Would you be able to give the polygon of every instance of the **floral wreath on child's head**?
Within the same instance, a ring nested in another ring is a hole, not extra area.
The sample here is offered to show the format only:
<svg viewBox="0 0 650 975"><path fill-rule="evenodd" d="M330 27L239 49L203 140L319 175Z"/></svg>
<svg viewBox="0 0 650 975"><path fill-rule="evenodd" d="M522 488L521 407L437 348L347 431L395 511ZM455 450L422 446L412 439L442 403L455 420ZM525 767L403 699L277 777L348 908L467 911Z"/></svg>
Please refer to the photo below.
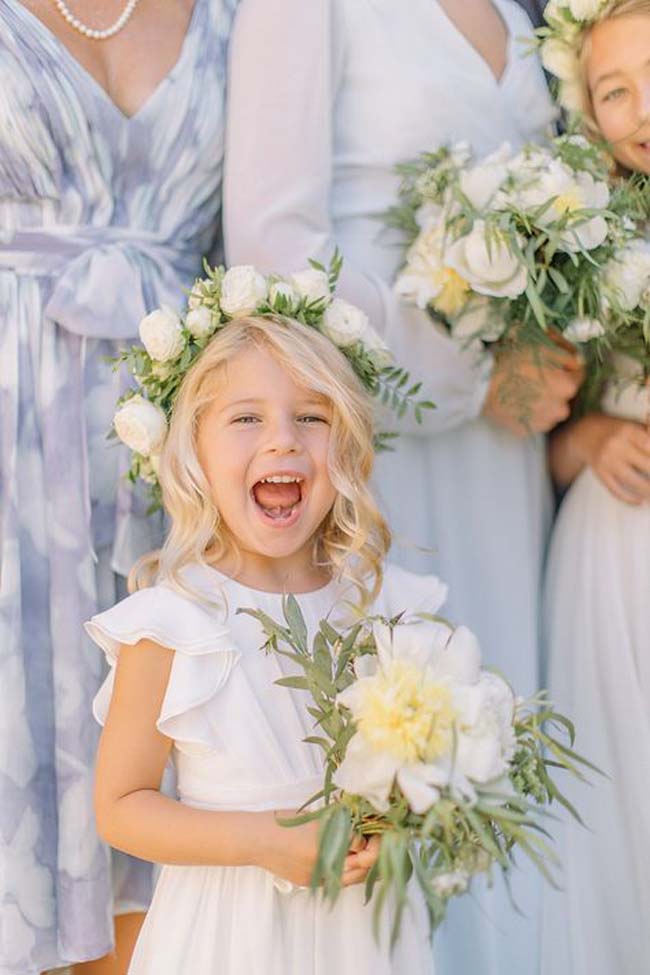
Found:
<svg viewBox="0 0 650 975"><path fill-rule="evenodd" d="M584 32L603 17L612 5L612 0L549 0L544 12L545 27L540 28L537 32L542 62L546 70L558 79L557 97L560 104L568 113L581 114L583 110L580 79L580 68L579 53L581 49Z"/></svg>
<svg viewBox="0 0 650 975"><path fill-rule="evenodd" d="M216 333L233 321L248 316L280 316L295 320L318 331L330 339L341 351L368 392L395 410L399 418L412 406L417 422L421 421L422 411L434 407L429 400L416 400L422 385L419 381L411 385L406 371L395 364L390 350L371 326L365 312L334 295L342 264L341 256L336 251L327 269L316 261L310 261L310 267L285 278L276 275L264 276L252 266L220 267L212 268L204 262L206 277L196 280L189 293L186 311L181 316L166 306L153 311L140 322L139 332L142 343L122 353L116 361L116 368L125 363L136 383L119 401L113 422L113 433L133 452L128 477L133 484L140 478L151 486L154 510L161 505L158 465L175 400L185 375ZM394 433L379 432L375 438L375 449L387 449Z"/></svg>

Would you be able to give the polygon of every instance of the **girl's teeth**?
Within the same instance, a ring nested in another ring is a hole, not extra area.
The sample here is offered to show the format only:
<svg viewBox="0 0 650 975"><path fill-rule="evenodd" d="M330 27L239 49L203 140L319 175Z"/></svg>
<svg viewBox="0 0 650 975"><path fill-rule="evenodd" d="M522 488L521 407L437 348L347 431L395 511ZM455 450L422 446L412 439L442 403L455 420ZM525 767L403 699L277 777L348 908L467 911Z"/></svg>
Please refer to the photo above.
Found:
<svg viewBox="0 0 650 975"><path fill-rule="evenodd" d="M261 483L300 483L302 480L302 478L294 476L286 475L278 475L276 476L272 476L261 479Z"/></svg>

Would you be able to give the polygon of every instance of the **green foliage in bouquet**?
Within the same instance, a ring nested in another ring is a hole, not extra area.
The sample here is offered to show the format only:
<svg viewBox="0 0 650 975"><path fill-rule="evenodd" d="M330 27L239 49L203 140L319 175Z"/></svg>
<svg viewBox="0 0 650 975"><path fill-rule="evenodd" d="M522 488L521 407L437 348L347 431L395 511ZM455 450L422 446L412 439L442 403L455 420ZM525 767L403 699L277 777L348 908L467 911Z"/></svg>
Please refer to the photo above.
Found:
<svg viewBox="0 0 650 975"><path fill-rule="evenodd" d="M449 898L466 892L473 876L497 866L508 873L518 849L553 883L549 862L558 862L543 824L550 805L557 801L579 820L579 816L554 779L558 769L582 778L582 768L593 766L573 750L574 730L570 720L556 712L543 693L526 702L517 699L504 679L481 668L476 638L464 627L455 628L435 614L410 623L400 616L388 620L377 617L364 618L340 632L324 619L310 646L307 628L295 597L286 597L282 623L257 610L240 609L260 622L266 637L265 650L276 652L294 663L298 672L277 680L278 685L304 691L311 697L308 710L314 721L314 733L304 740L323 750L323 789L307 801L300 815L283 823L288 826L319 819L319 853L311 884L333 902L339 894L344 861L354 834L382 836L379 858L366 880L367 901L373 896L375 933L378 938L384 908L392 906L391 944L395 944L412 882L419 886L427 906L432 932L443 921Z"/></svg>

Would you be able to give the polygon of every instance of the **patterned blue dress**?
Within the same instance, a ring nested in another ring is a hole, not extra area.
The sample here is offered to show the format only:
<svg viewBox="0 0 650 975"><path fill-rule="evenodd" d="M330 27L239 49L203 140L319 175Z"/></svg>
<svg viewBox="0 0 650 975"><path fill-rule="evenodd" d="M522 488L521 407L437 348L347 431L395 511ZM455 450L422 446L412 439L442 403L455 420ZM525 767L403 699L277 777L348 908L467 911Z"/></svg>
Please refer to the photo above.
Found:
<svg viewBox="0 0 650 975"><path fill-rule="evenodd" d="M122 856L115 865L94 831L92 805L92 765L98 737L89 705L103 678L100 654L83 633L81 622L115 601L117 581L138 554L155 543L145 503L123 487L124 454L105 440L122 378L104 360L135 335L141 315L162 302L177 306L215 238L222 173L226 44L236 0L197 0L178 61L135 116L127 118L49 30L17 0L1 0L0 13L0 975L34 975L48 968L100 956L112 948L112 913L146 907L151 880L149 866Z"/></svg>

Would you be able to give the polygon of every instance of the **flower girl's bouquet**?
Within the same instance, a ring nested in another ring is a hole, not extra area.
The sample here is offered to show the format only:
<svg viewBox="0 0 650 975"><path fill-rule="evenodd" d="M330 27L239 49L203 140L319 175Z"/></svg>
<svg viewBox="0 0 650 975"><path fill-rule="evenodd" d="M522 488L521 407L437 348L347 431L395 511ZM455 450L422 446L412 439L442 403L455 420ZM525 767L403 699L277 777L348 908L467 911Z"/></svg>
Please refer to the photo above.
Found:
<svg viewBox="0 0 650 975"><path fill-rule="evenodd" d="M514 154L507 145L477 163L464 145L442 148L401 167L400 205L388 211L388 222L404 231L409 245L405 263L397 277L396 290L404 299L430 311L434 318L443 322L458 341L491 343L509 339L527 343L545 343L560 336L573 344L603 339L605 332L601 269L634 233L635 225L628 215L638 210L638 189L625 181L610 193L606 157L581 136L569 135L554 139L548 146L528 146Z"/></svg>
<svg viewBox="0 0 650 975"><path fill-rule="evenodd" d="M646 383L650 376L650 242L640 238L633 238L625 246L615 253L604 269L602 281L603 301L606 308L605 319L607 325L609 346L616 352L626 355L639 365L639 378Z"/></svg>
<svg viewBox="0 0 650 975"><path fill-rule="evenodd" d="M396 906L391 936L395 941L412 882L419 885L427 904L432 931L444 918L448 900L467 891L474 874L490 872L494 864L507 872L518 848L552 881L547 861L556 860L543 825L549 803L556 800L579 817L557 786L554 771L562 769L581 777L581 766L589 764L573 751L573 727L541 694L529 701L518 699L504 678L481 667L480 651L475 636L465 627L454 628L439 616L426 614L414 620L367 618L341 632L324 619L311 647L298 603L291 595L286 600L282 625L257 610L242 610L259 620L267 638L266 647L293 660L298 672L276 683L308 692L315 730L306 740L324 751L324 789L305 804L304 813L284 825L320 819L319 857L312 881L313 887L324 886L325 895L334 900L339 893L344 860L354 833L383 836L379 856L367 879L367 899L377 885L374 915L376 930L386 901ZM445 596L442 584L434 615Z"/></svg>

